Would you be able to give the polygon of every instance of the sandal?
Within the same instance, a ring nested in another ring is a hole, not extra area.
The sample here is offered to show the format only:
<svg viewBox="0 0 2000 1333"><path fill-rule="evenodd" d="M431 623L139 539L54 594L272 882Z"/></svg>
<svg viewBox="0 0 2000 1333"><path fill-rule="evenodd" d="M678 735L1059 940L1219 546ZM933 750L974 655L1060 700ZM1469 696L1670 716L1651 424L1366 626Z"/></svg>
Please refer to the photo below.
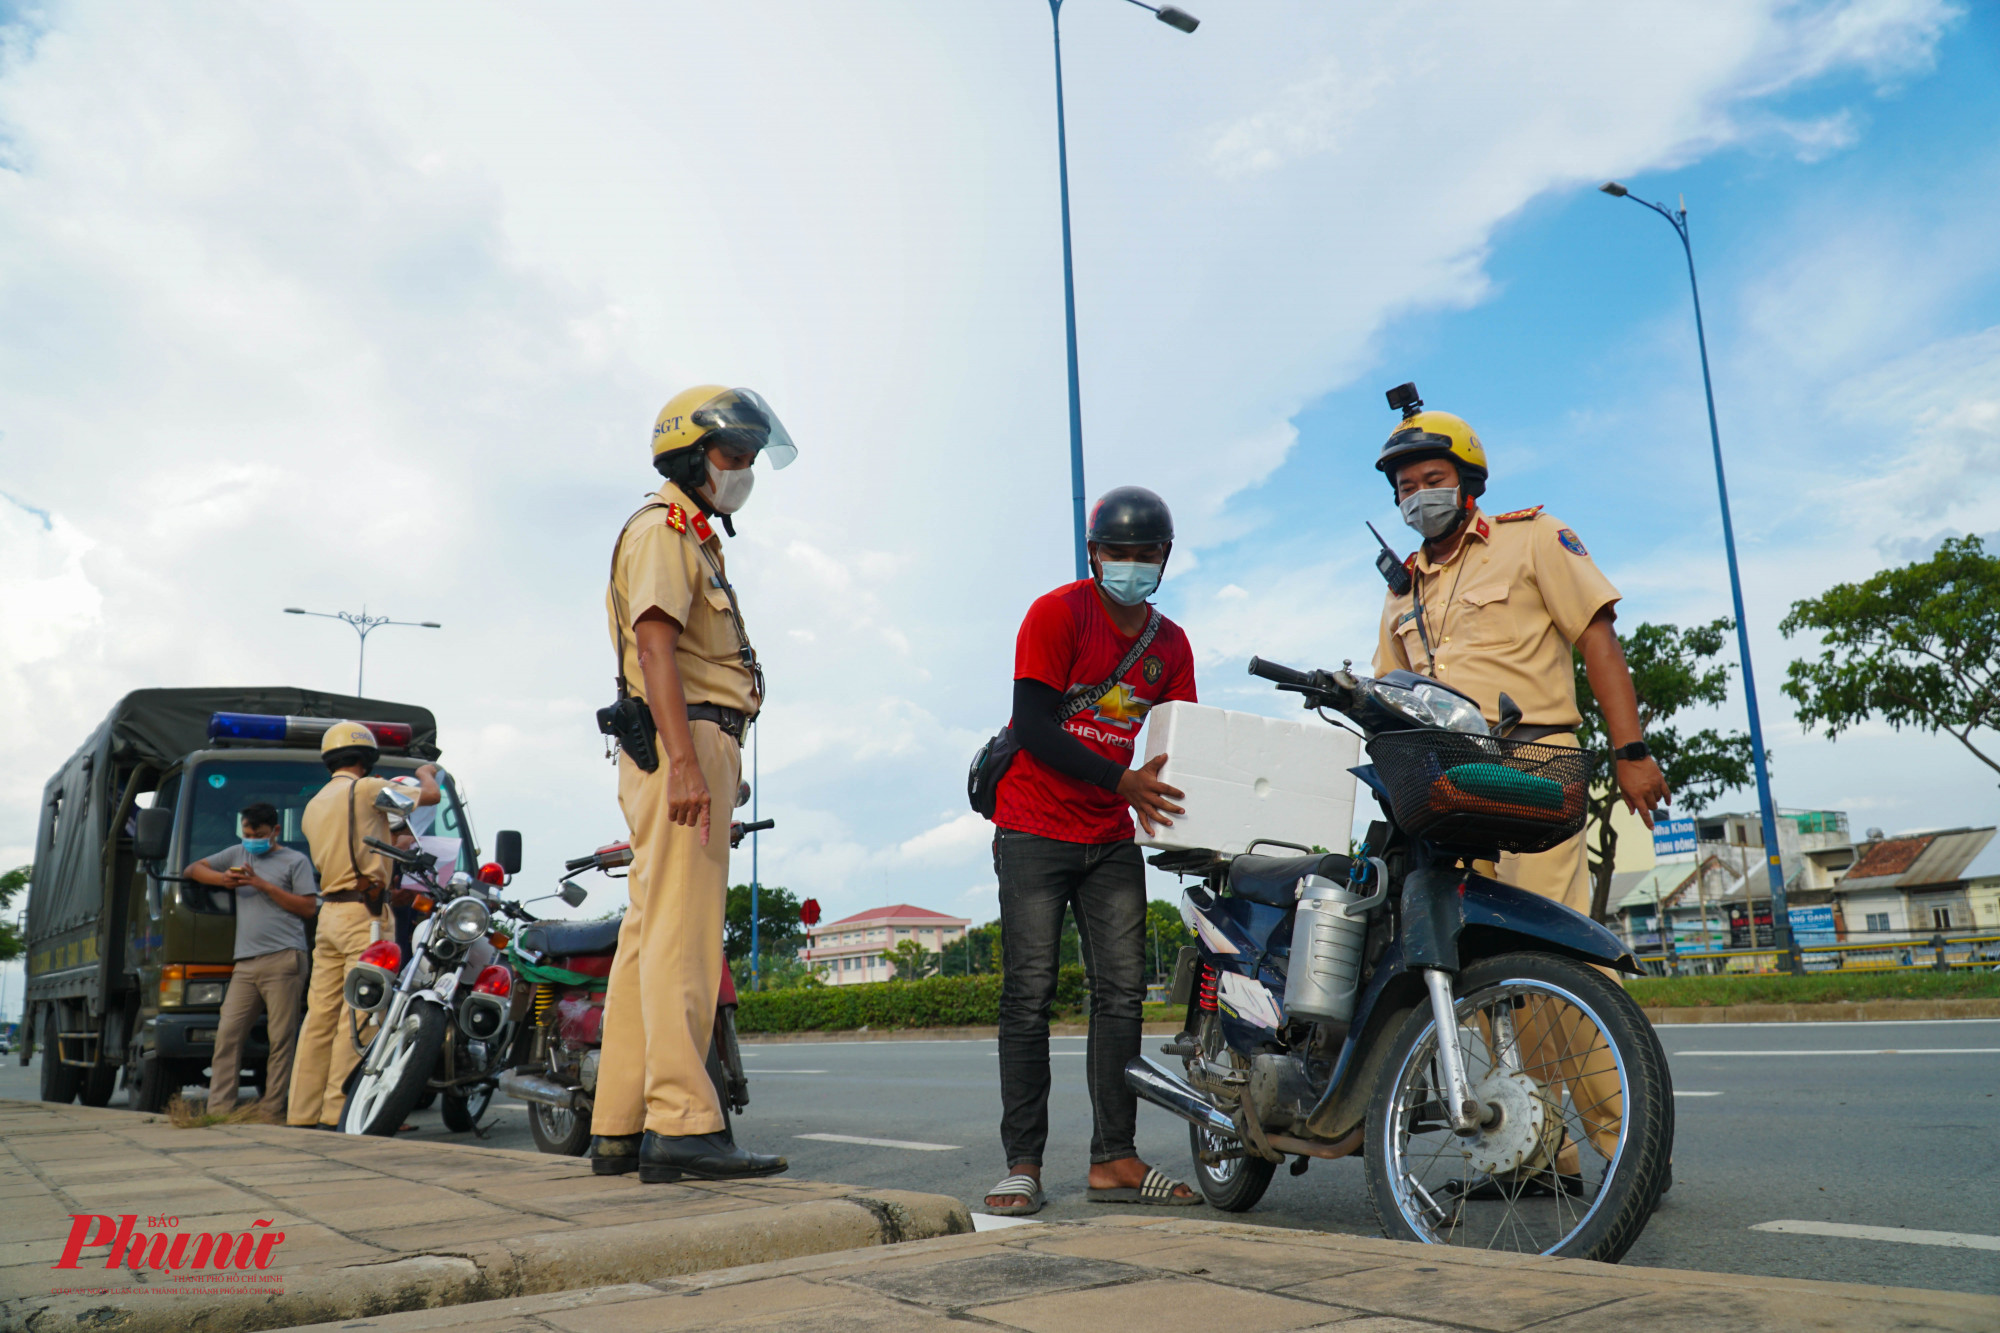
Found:
<svg viewBox="0 0 2000 1333"><path fill-rule="evenodd" d="M1039 1181L1022 1174L1013 1174L1002 1179L987 1193L987 1197L1014 1197L1022 1199L1020 1204L998 1205L986 1204L988 1214L1003 1216L1026 1216L1039 1212L1045 1204L1045 1194Z"/></svg>
<svg viewBox="0 0 2000 1333"><path fill-rule="evenodd" d="M1097 1203L1132 1203L1154 1206L1198 1206L1206 1201L1200 1193L1154 1168L1149 1168L1147 1175L1138 1187L1091 1187L1086 1190L1087 1201ZM1181 1197L1177 1191L1187 1187L1191 1192L1188 1197Z"/></svg>

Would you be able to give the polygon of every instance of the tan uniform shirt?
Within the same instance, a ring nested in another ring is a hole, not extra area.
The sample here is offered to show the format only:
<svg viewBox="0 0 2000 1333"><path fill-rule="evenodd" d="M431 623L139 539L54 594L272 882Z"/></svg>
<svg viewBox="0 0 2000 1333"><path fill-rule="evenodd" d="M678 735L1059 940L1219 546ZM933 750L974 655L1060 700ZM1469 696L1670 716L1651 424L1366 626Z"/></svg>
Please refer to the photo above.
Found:
<svg viewBox="0 0 2000 1333"><path fill-rule="evenodd" d="M1524 725L1573 727L1579 724L1571 648L1598 611L1617 602L1620 594L1595 565L1575 533L1537 507L1489 519L1475 508L1467 534L1450 560L1435 566L1421 547L1408 563L1417 586L1412 594L1388 595L1373 665L1377 675L1399 667L1432 676L1476 700L1490 723L1499 720L1499 693L1506 692L1522 710ZM1421 594L1426 629L1436 662L1430 661L1418 631L1415 594Z"/></svg>
<svg viewBox="0 0 2000 1333"><path fill-rule="evenodd" d="M306 836L323 895L358 888L354 859L350 855L349 828L349 786L354 787L352 849L358 859L361 872L372 876L380 887L393 886L398 869L363 841L369 837L392 843L394 835L385 813L374 806L376 795L393 780L374 776L357 779L337 774L310 800L301 815L301 825Z"/></svg>
<svg viewBox="0 0 2000 1333"><path fill-rule="evenodd" d="M740 657L740 643L728 596L719 579L727 577L720 540L698 508L675 484L664 484L656 497L666 508L649 509L633 519L625 532L607 594L607 616L615 647L621 636L619 617L622 608L623 670L629 692L641 698L644 692L635 628L638 618L656 608L682 627L674 656L687 703L712 703L755 715L761 704L752 675Z"/></svg>

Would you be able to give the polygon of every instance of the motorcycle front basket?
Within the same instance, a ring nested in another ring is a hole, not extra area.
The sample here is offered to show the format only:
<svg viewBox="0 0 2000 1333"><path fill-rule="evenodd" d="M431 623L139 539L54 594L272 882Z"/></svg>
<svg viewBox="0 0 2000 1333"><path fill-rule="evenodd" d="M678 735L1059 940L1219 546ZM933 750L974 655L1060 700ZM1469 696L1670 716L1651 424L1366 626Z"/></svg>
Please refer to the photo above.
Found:
<svg viewBox="0 0 2000 1333"><path fill-rule="evenodd" d="M1595 753L1563 746L1431 730L1382 733L1368 742L1368 752L1386 786L1396 819L1407 832L1447 847L1530 853L1545 851L1576 835L1584 824L1588 779L1595 760Z"/></svg>

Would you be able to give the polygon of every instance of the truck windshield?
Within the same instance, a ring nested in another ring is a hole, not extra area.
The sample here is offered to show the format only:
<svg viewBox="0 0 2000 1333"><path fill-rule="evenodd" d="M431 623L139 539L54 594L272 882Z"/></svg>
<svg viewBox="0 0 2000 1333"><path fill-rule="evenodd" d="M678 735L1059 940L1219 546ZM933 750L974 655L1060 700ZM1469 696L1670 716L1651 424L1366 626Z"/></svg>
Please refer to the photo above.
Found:
<svg viewBox="0 0 2000 1333"><path fill-rule="evenodd" d="M245 759L209 759L199 763L188 779L191 807L186 844L190 861L211 855L241 840L238 811L255 802L268 802L278 810L281 822L280 839L284 845L311 856L300 821L306 805L330 780L325 767L316 760ZM437 807L420 807L420 815L429 817L427 828L419 817L415 831L426 836L458 838L461 868L470 857L464 836L466 826L449 784L445 785ZM384 762L375 769L376 776L393 777L410 770Z"/></svg>

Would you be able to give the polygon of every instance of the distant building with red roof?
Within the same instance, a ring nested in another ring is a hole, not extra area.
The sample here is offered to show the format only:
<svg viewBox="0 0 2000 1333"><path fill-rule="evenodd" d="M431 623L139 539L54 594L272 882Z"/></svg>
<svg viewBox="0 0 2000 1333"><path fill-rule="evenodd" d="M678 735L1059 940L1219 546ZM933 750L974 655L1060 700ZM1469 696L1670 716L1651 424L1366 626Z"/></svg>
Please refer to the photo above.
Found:
<svg viewBox="0 0 2000 1333"><path fill-rule="evenodd" d="M916 940L929 953L942 953L948 944L963 939L970 921L908 904L898 904L870 909L833 922L823 923L809 931L808 943L798 954L809 967L818 968L827 984L839 985L890 980L896 973L885 955L904 939Z"/></svg>

